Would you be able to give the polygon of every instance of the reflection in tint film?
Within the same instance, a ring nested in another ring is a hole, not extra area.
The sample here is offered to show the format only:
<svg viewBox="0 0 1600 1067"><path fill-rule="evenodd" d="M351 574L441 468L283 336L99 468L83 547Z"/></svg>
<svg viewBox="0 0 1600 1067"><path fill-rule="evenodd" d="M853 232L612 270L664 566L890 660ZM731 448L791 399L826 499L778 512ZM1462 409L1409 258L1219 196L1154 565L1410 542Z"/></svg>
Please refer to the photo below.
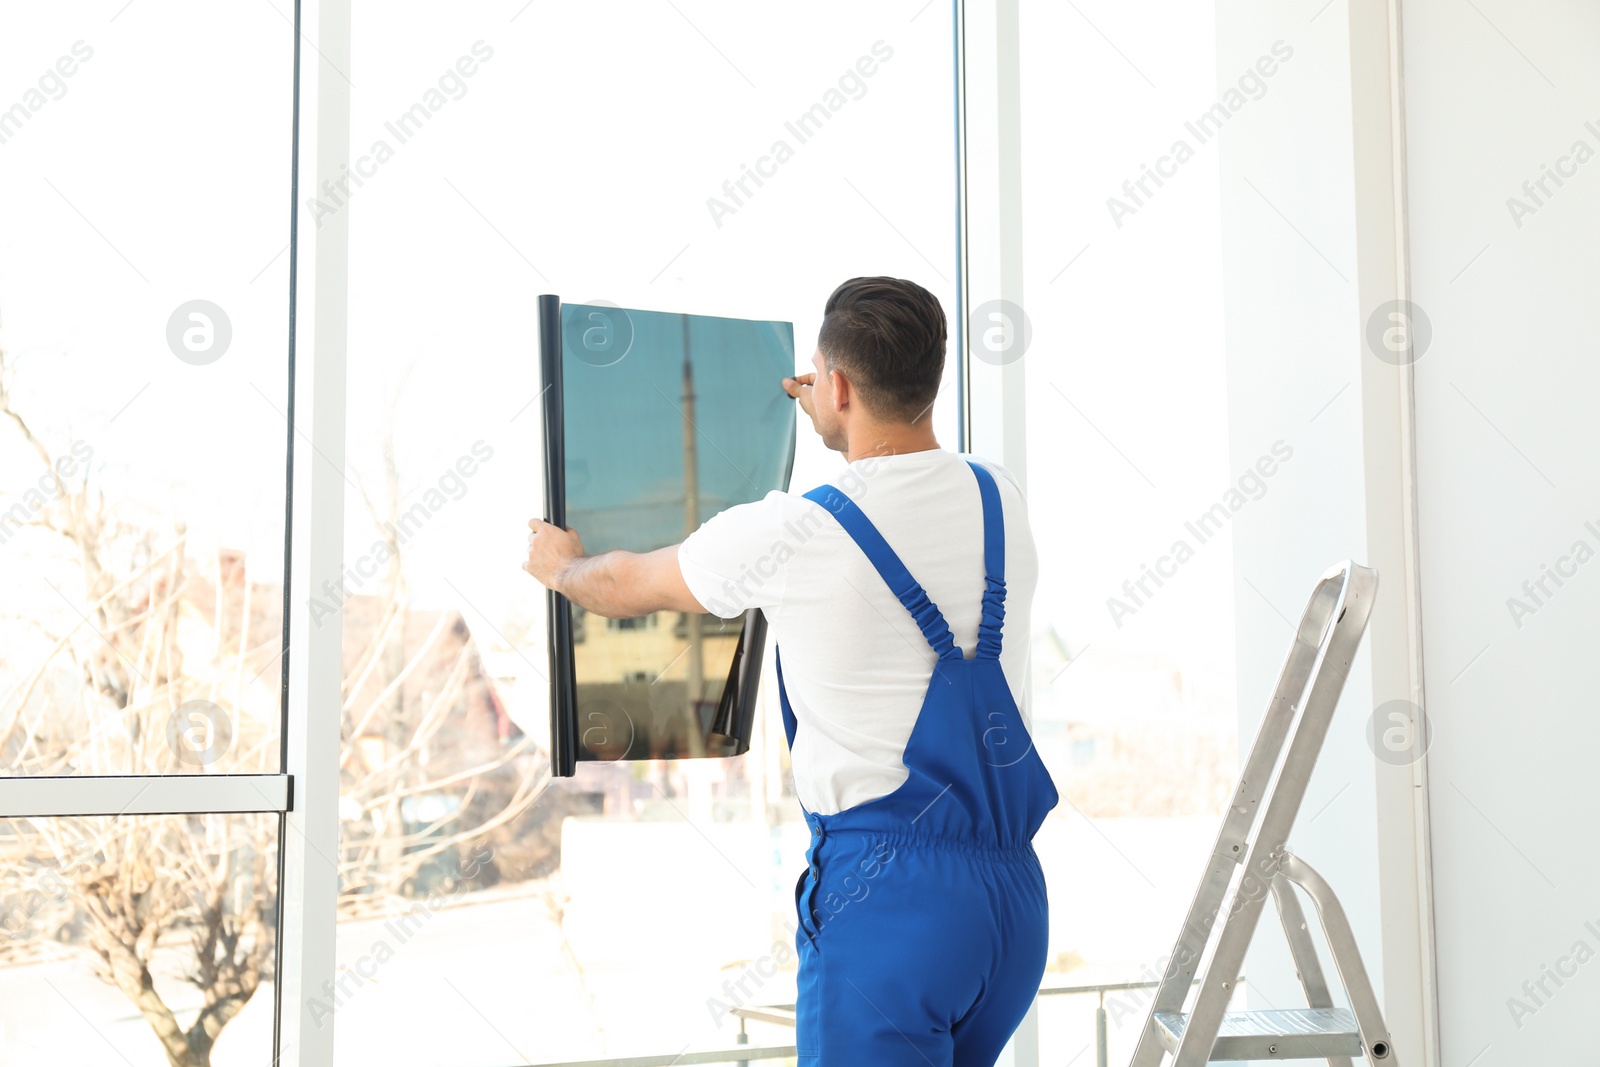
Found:
<svg viewBox="0 0 1600 1067"><path fill-rule="evenodd" d="M792 324L620 309L604 305L562 305L566 523L580 533L589 554L616 549L645 552L680 542L708 517L788 485L795 438L795 405L778 383L795 368ZM719 754L706 735L733 662L743 622L695 614L660 612L636 619L615 620L590 615L572 606L579 760L677 758Z"/></svg>

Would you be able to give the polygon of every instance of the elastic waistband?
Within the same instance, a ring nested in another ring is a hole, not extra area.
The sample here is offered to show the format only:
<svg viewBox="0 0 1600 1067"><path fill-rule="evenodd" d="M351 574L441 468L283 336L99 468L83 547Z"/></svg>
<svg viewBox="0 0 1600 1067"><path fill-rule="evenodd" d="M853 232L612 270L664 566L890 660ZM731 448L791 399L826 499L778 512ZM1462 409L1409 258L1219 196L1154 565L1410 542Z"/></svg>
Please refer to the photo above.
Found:
<svg viewBox="0 0 1600 1067"><path fill-rule="evenodd" d="M924 848L973 855L987 860L1004 861L1022 861L1036 859L1036 853L1030 841L1015 845L1006 845L977 840L863 827L831 827L821 823L821 840L849 835L862 837L875 841L884 841L897 847ZM812 822L815 829L819 824Z"/></svg>

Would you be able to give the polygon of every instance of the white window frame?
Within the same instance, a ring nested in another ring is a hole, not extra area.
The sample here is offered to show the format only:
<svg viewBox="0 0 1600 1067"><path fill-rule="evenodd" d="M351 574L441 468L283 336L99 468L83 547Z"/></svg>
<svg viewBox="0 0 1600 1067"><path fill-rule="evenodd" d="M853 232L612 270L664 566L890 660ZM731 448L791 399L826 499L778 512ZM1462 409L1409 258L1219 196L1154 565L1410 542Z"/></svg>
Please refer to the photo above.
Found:
<svg viewBox="0 0 1600 1067"><path fill-rule="evenodd" d="M960 448L1004 465L1026 490L1025 359L1017 359L1001 365L970 358L973 311L998 300L1023 308L1020 61L1019 0L955 0L958 270L955 334L958 360Z"/></svg>
<svg viewBox="0 0 1600 1067"><path fill-rule="evenodd" d="M283 1067L333 1067L335 1017L312 1013L312 998L326 998L335 974L339 846L339 752L342 693L343 612L312 620L312 598L327 584L340 585L343 567L348 289L349 209L315 220L308 211L309 192L341 177L341 166L348 158L350 110L351 0L298 0L296 9L295 190L291 236L291 470L287 685L283 769L295 781L295 805L284 817L280 845L280 910L278 967L276 973L277 1064Z"/></svg>
<svg viewBox="0 0 1600 1067"><path fill-rule="evenodd" d="M953 331L957 358L958 448L1006 466L1026 493L1026 427L1025 358L999 364L972 359L971 331L987 328L974 314L996 300L1023 309L1021 161L1020 0L953 0L954 23L957 196L957 304ZM997 1067L1039 1067L1039 1006L1037 998L997 1060Z"/></svg>

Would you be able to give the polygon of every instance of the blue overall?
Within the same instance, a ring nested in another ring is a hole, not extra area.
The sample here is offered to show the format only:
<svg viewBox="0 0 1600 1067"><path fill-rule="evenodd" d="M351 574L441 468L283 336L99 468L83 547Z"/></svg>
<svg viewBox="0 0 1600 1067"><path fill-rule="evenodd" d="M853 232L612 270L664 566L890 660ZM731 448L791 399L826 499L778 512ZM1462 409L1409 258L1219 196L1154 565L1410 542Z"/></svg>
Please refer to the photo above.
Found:
<svg viewBox="0 0 1600 1067"><path fill-rule="evenodd" d="M939 657L903 757L909 777L891 793L830 815L804 813L813 835L796 892L798 971L796 1043L799 1063L829 1067L913 1065L919 1067L991 1066L1035 997L1046 962L1048 924L1045 880L1030 841L1059 796L1024 725L999 661L1004 613L1004 528L1000 498L991 473L974 463L983 510L986 583L975 659L965 659L941 613L861 510L838 488L826 484L805 495L832 513L914 618ZM783 720L792 752L797 724L783 685L780 654L777 663Z"/></svg>

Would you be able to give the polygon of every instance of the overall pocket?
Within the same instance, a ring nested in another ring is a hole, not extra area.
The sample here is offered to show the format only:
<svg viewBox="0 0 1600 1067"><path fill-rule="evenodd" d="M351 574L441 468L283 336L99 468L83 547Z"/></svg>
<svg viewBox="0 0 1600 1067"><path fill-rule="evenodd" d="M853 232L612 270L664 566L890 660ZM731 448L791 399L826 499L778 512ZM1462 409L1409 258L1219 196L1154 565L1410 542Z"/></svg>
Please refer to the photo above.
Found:
<svg viewBox="0 0 1600 1067"><path fill-rule="evenodd" d="M799 932L815 950L817 929L814 912L814 897L816 882L811 878L812 868L808 865L800 874L795 886L796 921Z"/></svg>

